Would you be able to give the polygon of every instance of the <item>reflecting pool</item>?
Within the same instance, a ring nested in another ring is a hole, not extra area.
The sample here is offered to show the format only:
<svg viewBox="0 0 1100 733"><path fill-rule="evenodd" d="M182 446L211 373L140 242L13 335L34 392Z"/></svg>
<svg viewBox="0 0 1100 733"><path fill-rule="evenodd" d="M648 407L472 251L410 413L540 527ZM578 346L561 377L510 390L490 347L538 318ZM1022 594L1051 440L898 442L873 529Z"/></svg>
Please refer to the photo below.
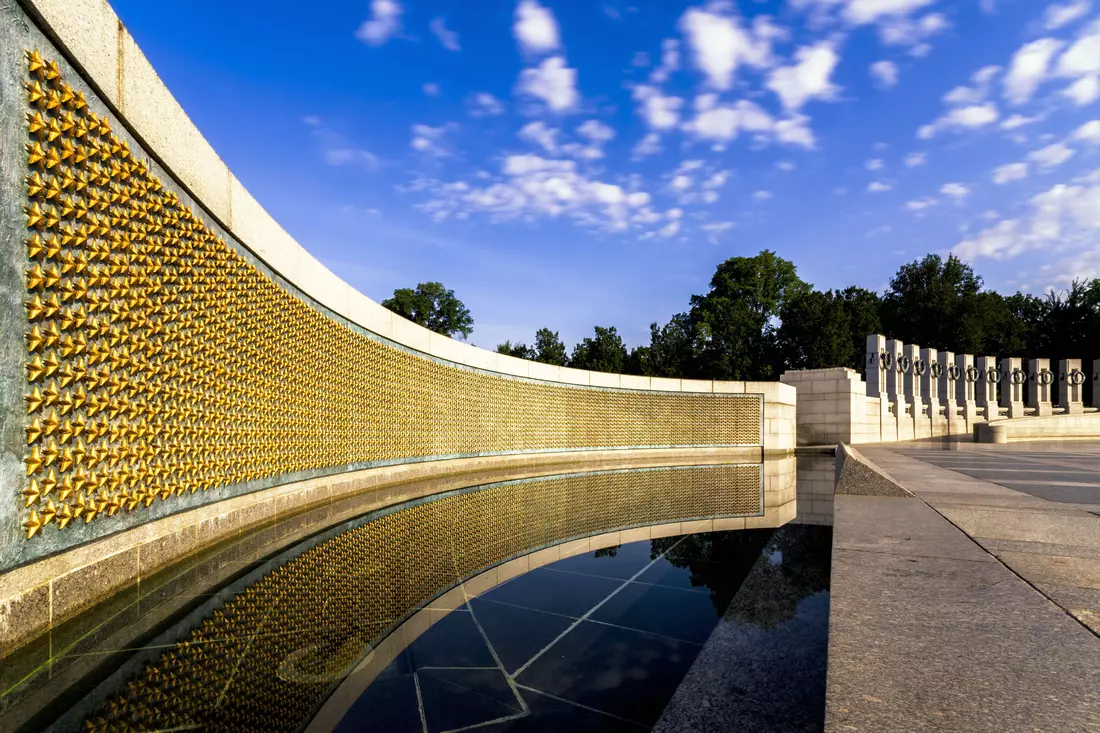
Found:
<svg viewBox="0 0 1100 733"><path fill-rule="evenodd" d="M797 515L822 516L795 485L831 459L798 459L759 463L586 472L483 485L411 501L332 525L332 508L291 517L243 536L141 583L1 661L2 727L13 730L145 730L384 731L821 730L824 717L830 528L793 522Z"/></svg>

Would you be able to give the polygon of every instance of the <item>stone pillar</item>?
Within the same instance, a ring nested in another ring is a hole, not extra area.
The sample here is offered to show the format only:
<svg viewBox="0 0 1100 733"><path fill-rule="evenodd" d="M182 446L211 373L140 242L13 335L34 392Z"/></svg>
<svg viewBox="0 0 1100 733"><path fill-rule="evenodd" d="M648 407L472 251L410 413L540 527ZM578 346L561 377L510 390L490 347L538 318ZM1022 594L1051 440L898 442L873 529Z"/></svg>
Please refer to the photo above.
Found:
<svg viewBox="0 0 1100 733"><path fill-rule="evenodd" d="M955 362L955 354L949 351L939 352L940 373L937 378L937 391L940 403L944 406L943 414L950 421L956 414L957 403L956 398L956 382L959 377L958 367Z"/></svg>
<svg viewBox="0 0 1100 733"><path fill-rule="evenodd" d="M1027 396L1027 406L1035 409L1034 416L1049 416L1053 414L1052 397L1052 387L1055 377L1054 373L1050 371L1050 359L1030 359L1029 364L1029 388Z"/></svg>
<svg viewBox="0 0 1100 733"><path fill-rule="evenodd" d="M1002 380L1000 398L1000 406L1007 409L1006 416L1010 419L1024 416L1024 387L1027 380L1027 375L1022 368L1022 359L1013 357L1000 359L999 370Z"/></svg>
<svg viewBox="0 0 1100 733"><path fill-rule="evenodd" d="M938 358L937 349L923 348L920 353L922 368L920 375L922 393L927 402L927 413L932 437L937 437L948 433L948 429L944 415L941 415L940 404L940 384L943 377L943 367Z"/></svg>
<svg viewBox="0 0 1100 733"><path fill-rule="evenodd" d="M1100 407L1100 359L1094 359L1092 365L1092 400L1091 405L1094 407Z"/></svg>
<svg viewBox="0 0 1100 733"><path fill-rule="evenodd" d="M907 344L904 348L903 366L908 368L902 375L904 394L910 406L910 416L914 425L914 439L931 437L931 423L925 413L925 404L922 377L921 379L922 364L920 347L915 344Z"/></svg>
<svg viewBox="0 0 1100 733"><path fill-rule="evenodd" d="M979 371L979 379L976 386L976 401L978 408L985 408L985 417L988 422L1000 419L997 396L997 388L1000 381L1000 373L997 369L995 357L987 356L977 357L977 367Z"/></svg>
<svg viewBox="0 0 1100 733"><path fill-rule="evenodd" d="M904 352L904 342L890 338L887 342L887 363L892 362L892 366L887 373L887 396L893 403L893 416L896 423L896 435L899 442L913 439L913 421L912 416L908 409L909 401L906 397L904 387L904 376L907 371L908 361Z"/></svg>
<svg viewBox="0 0 1100 733"><path fill-rule="evenodd" d="M1081 359L1065 359L1059 361L1059 400L1058 405L1063 408L1064 414L1079 414L1083 412L1083 388L1085 376L1081 368L1082 364Z"/></svg>
<svg viewBox="0 0 1100 733"><path fill-rule="evenodd" d="M885 368L883 356L886 352L886 338L879 334L871 334L866 337L866 348L865 379L867 387L867 397L883 397L886 393L886 377L887 369Z"/></svg>
<svg viewBox="0 0 1100 733"><path fill-rule="evenodd" d="M974 355L966 354L959 354L956 358L956 365L959 372L959 376L956 382L956 393L962 416L965 422L967 432L971 431L973 424L979 416L976 402L977 384L979 373L974 363Z"/></svg>

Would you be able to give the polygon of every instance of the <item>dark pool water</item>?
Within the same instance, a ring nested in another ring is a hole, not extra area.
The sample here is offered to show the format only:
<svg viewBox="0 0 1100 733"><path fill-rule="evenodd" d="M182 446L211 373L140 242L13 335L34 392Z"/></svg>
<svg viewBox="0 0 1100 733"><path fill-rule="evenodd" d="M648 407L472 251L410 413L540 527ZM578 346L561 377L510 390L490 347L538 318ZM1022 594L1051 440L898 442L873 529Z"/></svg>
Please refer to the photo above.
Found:
<svg viewBox="0 0 1100 733"><path fill-rule="evenodd" d="M128 587L0 661L0 730L5 731L353 731L431 731L819 731L823 728L829 597L831 459L784 459L771 464L725 464L569 474L469 487L366 513L350 497L335 518L327 505L250 530Z"/></svg>
<svg viewBox="0 0 1100 733"><path fill-rule="evenodd" d="M463 603L409 645L360 695L335 728L339 731L433 732L462 730L501 731L637 731L641 730L820 731L823 727L828 619L829 527L789 525L778 529L707 533L630 543L564 559L523 574Z"/></svg>

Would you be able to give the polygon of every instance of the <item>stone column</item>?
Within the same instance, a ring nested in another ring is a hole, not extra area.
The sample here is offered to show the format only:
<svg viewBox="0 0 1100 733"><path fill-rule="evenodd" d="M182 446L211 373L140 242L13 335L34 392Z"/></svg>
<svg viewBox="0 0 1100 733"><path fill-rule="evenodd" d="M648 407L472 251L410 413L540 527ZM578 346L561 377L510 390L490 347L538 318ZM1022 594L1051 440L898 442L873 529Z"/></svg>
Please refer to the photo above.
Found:
<svg viewBox="0 0 1100 733"><path fill-rule="evenodd" d="M943 407L944 415L949 421L955 417L957 405L956 398L956 382L959 377L958 367L955 362L955 354L949 351L939 352L940 373L937 378L937 387L939 400Z"/></svg>
<svg viewBox="0 0 1100 733"><path fill-rule="evenodd" d="M1059 400L1058 405L1063 408L1064 414L1079 414L1083 412L1083 388L1085 376L1081 368L1083 362L1079 359L1065 359L1059 361Z"/></svg>
<svg viewBox="0 0 1100 733"><path fill-rule="evenodd" d="M866 337L865 379L867 387L867 397L883 397L886 393L886 376L887 370L884 365L883 356L886 352L886 337L879 334L871 334Z"/></svg>
<svg viewBox="0 0 1100 733"><path fill-rule="evenodd" d="M1000 380L1000 374L997 369L995 357L987 356L977 357L977 367L979 371L979 378L976 388L976 403L979 408L985 408L985 417L988 422L1000 419L997 397L997 387Z"/></svg>
<svg viewBox="0 0 1100 733"><path fill-rule="evenodd" d="M907 344L904 348L904 354L903 365L908 367L902 375L904 394L910 406L910 416L914 425L913 438L926 438L931 436L931 423L925 414L924 393L922 389L921 368L922 364L920 347L915 344Z"/></svg>
<svg viewBox="0 0 1100 733"><path fill-rule="evenodd" d="M1000 359L999 370L1002 380L1000 398L1000 406L1007 409L1006 417L1010 419L1024 416L1024 386L1027 380L1027 375L1022 368L1022 359L1013 357Z"/></svg>
<svg viewBox="0 0 1100 733"><path fill-rule="evenodd" d="M892 366L887 373L887 395L894 405L893 412L897 427L896 434L898 441L904 441L913 439L913 421L912 416L908 409L909 401L905 396L904 379L908 362L904 352L904 342L890 338L887 342L887 349L888 361L892 361Z"/></svg>
<svg viewBox="0 0 1100 733"><path fill-rule="evenodd" d="M1035 409L1034 416L1049 416L1053 414L1052 398L1052 387L1055 377L1054 373L1050 371L1050 359L1030 359L1029 364L1029 388L1027 398L1027 406Z"/></svg>
<svg viewBox="0 0 1100 733"><path fill-rule="evenodd" d="M965 421L967 431L972 430L972 424L979 418L976 400L977 388L977 381L979 377L979 373L974 363L974 355L966 354L959 354L956 358L956 365L959 372L959 376L956 382L956 390L957 400L961 409L961 414Z"/></svg>
<svg viewBox="0 0 1100 733"><path fill-rule="evenodd" d="M920 375L921 392L927 401L927 412L932 438L947 434L948 430L945 419L940 410L940 391L939 387L943 376L943 366L938 359L937 349L923 348L920 353L922 368Z"/></svg>

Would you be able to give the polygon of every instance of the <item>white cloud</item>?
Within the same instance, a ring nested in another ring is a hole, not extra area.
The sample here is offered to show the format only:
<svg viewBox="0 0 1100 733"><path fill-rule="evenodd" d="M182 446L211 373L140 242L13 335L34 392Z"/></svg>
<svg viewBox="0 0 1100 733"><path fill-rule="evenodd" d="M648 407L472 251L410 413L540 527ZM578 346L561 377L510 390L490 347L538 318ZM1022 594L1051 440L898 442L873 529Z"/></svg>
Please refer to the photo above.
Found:
<svg viewBox="0 0 1100 733"><path fill-rule="evenodd" d="M803 115L796 115L792 117L776 121L773 129L776 140L782 143L812 149L815 145L814 135L808 126L809 118Z"/></svg>
<svg viewBox="0 0 1100 733"><path fill-rule="evenodd" d="M844 18L854 25L870 24L885 18L904 16L933 3L936 0L845 0L845 6L843 12Z"/></svg>
<svg viewBox="0 0 1100 733"><path fill-rule="evenodd" d="M1029 167L1027 163L1019 162L1003 165L998 167L994 170L992 178L994 183L1001 185L1023 179L1027 177L1029 173Z"/></svg>
<svg viewBox="0 0 1100 733"><path fill-rule="evenodd" d="M518 220L533 221L544 218L565 218L588 230L607 232L645 231L663 221L678 221L682 212L658 215L649 208L651 197L647 192L590 177L579 171L575 161L555 159L530 154L509 155L502 160L499 174L486 174L486 183L477 185L464 181L444 182L430 179L421 181L416 190L426 191L430 198L416 206L438 221L464 218L476 214L486 214L491 221Z"/></svg>
<svg viewBox="0 0 1100 733"><path fill-rule="evenodd" d="M496 116L504 113L504 106L503 102L491 94L483 92L475 94L468 98L467 103L470 115L477 118L489 116Z"/></svg>
<svg viewBox="0 0 1100 733"><path fill-rule="evenodd" d="M915 167L923 165L927 159L927 155L924 153L910 153L905 157L904 162L907 167Z"/></svg>
<svg viewBox="0 0 1100 733"><path fill-rule="evenodd" d="M454 52L462 51L458 38L458 34L446 28L445 20L442 16L431 19L429 26L431 31L437 38L442 46L447 50Z"/></svg>
<svg viewBox="0 0 1100 733"><path fill-rule="evenodd" d="M591 142L598 145L602 144L611 140L615 137L615 131L609 126L597 120L588 120L576 128L577 133Z"/></svg>
<svg viewBox="0 0 1100 733"><path fill-rule="evenodd" d="M1010 259L1030 249L1056 248L1063 250L1070 248L1091 247L1090 257L1098 251L1100 228L1100 185L1082 186L1059 184L1029 200L1031 207L1026 214L1015 219L1004 220L955 246L952 251L961 258L969 260L985 257L996 259Z"/></svg>
<svg viewBox="0 0 1100 733"><path fill-rule="evenodd" d="M993 123L1000 117L995 105L991 103L984 104L961 107L950 110L933 123L923 126L918 132L918 137L922 139L929 139L943 129L974 129Z"/></svg>
<svg viewBox="0 0 1100 733"><path fill-rule="evenodd" d="M795 65L778 68L771 72L767 81L767 87L777 93L787 111L797 111L808 101L815 98L832 99L838 90L829 80L840 58L830 42L825 41L814 45L801 47L795 52Z"/></svg>
<svg viewBox="0 0 1100 733"><path fill-rule="evenodd" d="M686 190L692 186L693 182L689 176L681 174L676 176L671 180L670 185L673 190L681 192Z"/></svg>
<svg viewBox="0 0 1100 733"><path fill-rule="evenodd" d="M518 131L517 136L521 139L541 147L547 152L552 154L556 152L558 147L556 138L559 132L558 129L550 127L541 121L534 121L525 125Z"/></svg>
<svg viewBox="0 0 1100 733"><path fill-rule="evenodd" d="M314 116L303 117L303 122L311 128L310 135L319 141L322 154L327 164L336 166L353 165L361 167L369 172L380 168L381 162L378 156L366 149L352 144L342 135L326 127L320 117Z"/></svg>
<svg viewBox="0 0 1100 733"><path fill-rule="evenodd" d="M899 71L897 66L894 62L886 60L880 60L871 64L869 71L872 78L882 87L887 88L892 87L897 84Z"/></svg>
<svg viewBox="0 0 1100 733"><path fill-rule="evenodd" d="M1091 75L1082 77L1075 82L1064 89L1062 93L1073 101L1079 106L1088 106L1100 98L1100 75Z"/></svg>
<svg viewBox="0 0 1100 733"><path fill-rule="evenodd" d="M795 162L788 160L781 160L776 163L775 166L778 169L786 172L793 171L796 167Z"/></svg>
<svg viewBox="0 0 1100 733"><path fill-rule="evenodd" d="M765 190L758 190L753 193L752 197L756 201L764 201L769 200L773 198L773 194L769 191Z"/></svg>
<svg viewBox="0 0 1100 733"><path fill-rule="evenodd" d="M880 181L872 181L867 187L867 191L871 193L885 192L891 190L893 186Z"/></svg>
<svg viewBox="0 0 1100 733"><path fill-rule="evenodd" d="M661 152L660 138L659 134L651 132L646 135L636 144L632 150L632 155L635 159L639 159Z"/></svg>
<svg viewBox="0 0 1100 733"><path fill-rule="evenodd" d="M683 126L686 131L698 138L715 142L722 145L736 138L741 130L753 132L766 132L774 127L774 121L770 115L754 103L746 100L740 100L730 105L717 105L717 94L704 94L697 97L694 104L697 115Z"/></svg>
<svg viewBox="0 0 1100 733"><path fill-rule="evenodd" d="M403 8L398 0L373 0L371 4L371 17L360 25L356 32L356 37L361 41L372 46L379 46L384 44L402 29L401 18Z"/></svg>
<svg viewBox="0 0 1100 733"><path fill-rule="evenodd" d="M972 86L957 86L944 95L943 101L948 104L978 104L986 100L991 82L1001 70L1001 66L989 65L979 69L971 76Z"/></svg>
<svg viewBox="0 0 1100 733"><path fill-rule="evenodd" d="M1074 42L1058 59L1057 68L1058 75L1072 78L1090 75L1100 74L1100 19L1097 19L1084 29Z"/></svg>
<svg viewBox="0 0 1100 733"><path fill-rule="evenodd" d="M678 40L674 39L664 39L662 42L662 48L661 61L657 68L652 71L649 77L649 81L653 84L663 84L669 77L674 72L680 68L680 44Z"/></svg>
<svg viewBox="0 0 1100 733"><path fill-rule="evenodd" d="M1013 114L1001 122L1000 127L1005 130L1012 130L1041 121L1044 118L1040 115L1029 117L1017 114Z"/></svg>
<svg viewBox="0 0 1100 733"><path fill-rule="evenodd" d="M721 222L714 222L700 225L700 229L708 234L708 240L712 243L717 243L720 235L728 231L734 227L734 223L729 221L723 221Z"/></svg>
<svg viewBox="0 0 1100 733"><path fill-rule="evenodd" d="M560 42L558 25L553 13L535 0L521 0L516 8L513 29L514 36L521 50L529 54L542 54L554 51L560 47Z"/></svg>
<svg viewBox="0 0 1100 733"><path fill-rule="evenodd" d="M644 118L651 129L658 130L666 130L674 127L679 123L680 117L679 111L685 102L682 98L671 96L664 96L659 88L648 85L636 85L632 91L633 100L640 103L639 114Z"/></svg>
<svg viewBox="0 0 1100 733"><path fill-rule="evenodd" d="M866 161L865 168L870 171L876 171L881 170L884 166L884 160L877 158Z"/></svg>
<svg viewBox="0 0 1100 733"><path fill-rule="evenodd" d="M427 95L433 97L440 95L440 88L437 84L433 83L425 83L422 87L422 91Z"/></svg>
<svg viewBox="0 0 1100 733"><path fill-rule="evenodd" d="M1026 103L1031 97L1041 82L1046 78L1050 64L1055 54L1063 48L1065 42L1052 38L1042 38L1026 44L1016 51L1012 59L1009 70L1004 79L1004 97L1017 106Z"/></svg>
<svg viewBox="0 0 1100 733"><path fill-rule="evenodd" d="M1076 21L1088 13L1091 7L1091 0L1074 0L1066 3L1054 3L1047 8L1044 14L1044 26L1046 30L1055 30Z"/></svg>
<svg viewBox="0 0 1100 733"><path fill-rule="evenodd" d="M680 17L679 26L692 51L695 64L706 76L710 85L719 90L731 89L734 76L739 66L744 65L757 68L767 68L771 63L771 40L777 37L777 30L764 15L759 17L751 30L743 27L738 17L721 12L723 8L718 3L707 8L690 8Z"/></svg>
<svg viewBox="0 0 1100 733"><path fill-rule="evenodd" d="M1073 135L1073 139L1079 141L1094 145L1100 145L1100 119L1096 119L1085 123L1078 128Z"/></svg>
<svg viewBox="0 0 1100 733"><path fill-rule="evenodd" d="M1032 152L1028 155L1029 159L1034 162L1043 170L1049 170L1066 162L1076 154L1077 152L1063 143L1059 142Z"/></svg>
<svg viewBox="0 0 1100 733"><path fill-rule="evenodd" d="M950 182L944 184L940 189L940 193L960 201L970 195L971 189L963 184L955 182Z"/></svg>
<svg viewBox="0 0 1100 733"><path fill-rule="evenodd" d="M909 211L920 214L937 203L931 196L916 200L908 201L905 206Z"/></svg>
<svg viewBox="0 0 1100 733"><path fill-rule="evenodd" d="M410 143L411 148L424 154L436 157L446 157L451 154L449 149L444 145L444 135L454 127L450 124L436 127L420 124L414 124L411 129L412 137Z"/></svg>
<svg viewBox="0 0 1100 733"><path fill-rule="evenodd" d="M528 68L521 71L517 87L519 92L540 99L554 112L563 113L574 109L579 101L576 86L577 70L566 66L565 59L559 55L544 59L537 68Z"/></svg>
<svg viewBox="0 0 1100 733"><path fill-rule="evenodd" d="M674 236L679 233L681 226L681 222L678 220L674 220L669 222L666 226L657 231L657 236L668 238Z"/></svg>
<svg viewBox="0 0 1100 733"><path fill-rule="evenodd" d="M729 176L729 171L720 171L713 174L703 182L702 187L706 189L717 189L722 187L727 183Z"/></svg>
<svg viewBox="0 0 1100 733"><path fill-rule="evenodd" d="M923 56L932 49L925 40L951 27L944 14L932 13L915 20L911 19L903 15L897 15L884 19L879 25L879 36L885 45L908 46L912 55Z"/></svg>

